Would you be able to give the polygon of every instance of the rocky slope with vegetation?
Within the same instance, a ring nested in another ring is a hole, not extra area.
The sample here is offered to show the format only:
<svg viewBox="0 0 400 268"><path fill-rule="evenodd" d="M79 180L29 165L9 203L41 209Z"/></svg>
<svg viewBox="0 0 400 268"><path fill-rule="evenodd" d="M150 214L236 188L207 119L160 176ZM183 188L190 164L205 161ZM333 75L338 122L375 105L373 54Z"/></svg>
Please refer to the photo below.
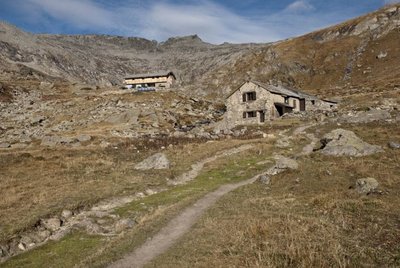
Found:
<svg viewBox="0 0 400 268"><path fill-rule="evenodd" d="M227 195L200 219L193 232L182 237L182 242L151 261L156 266L187 266L195 263L201 266L324 266L398 266L398 206L400 143L400 76L398 67L400 60L400 5L393 5L362 17L300 37L271 44L218 45L206 44L195 36L172 38L162 43L136 38L96 36L33 35L4 23L0 25L0 140L0 263L6 267L42 267L52 263L54 267L105 266L143 244L184 209L227 183L240 183L256 176L258 181ZM261 126L221 129L219 122L223 117L224 107L221 101L228 92L248 78L264 81L277 80L318 95L341 98L339 110L322 113L295 113ZM179 83L174 91L133 93L117 87L126 73L153 71L170 68L178 74Z"/></svg>

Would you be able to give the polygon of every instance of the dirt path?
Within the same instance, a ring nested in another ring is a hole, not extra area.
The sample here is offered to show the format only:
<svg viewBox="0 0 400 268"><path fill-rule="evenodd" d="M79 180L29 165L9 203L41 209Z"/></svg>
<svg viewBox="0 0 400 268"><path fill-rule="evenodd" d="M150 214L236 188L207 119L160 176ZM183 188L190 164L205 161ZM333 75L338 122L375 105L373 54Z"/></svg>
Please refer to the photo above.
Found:
<svg viewBox="0 0 400 268"><path fill-rule="evenodd" d="M242 152L250 149L254 147L254 146L250 144L246 144L236 148L234 148L220 152L215 155L208 158L202 160L192 165L191 166L191 170L182 174L172 181L169 182L170 185L176 185L183 184L197 177L203 168L205 164L212 162L213 162L219 158L228 156Z"/></svg>
<svg viewBox="0 0 400 268"><path fill-rule="evenodd" d="M164 253L186 233L204 213L210 207L220 198L231 191L247 184L255 182L260 175L260 173L252 178L238 183L225 185L220 187L214 191L209 193L194 204L184 210L164 227L152 238L148 240L141 246L125 257L109 266L111 268L138 267L142 267L158 256ZM192 165L192 169L186 173L181 175L175 182L175 184L183 183L196 177L205 164L214 160L219 157L236 153L252 148L248 145L226 151ZM313 134L308 134L307 136L312 142L305 146L302 151L297 156L310 154L317 140ZM294 135L306 135L305 130L310 127L316 124L311 124L294 129Z"/></svg>
<svg viewBox="0 0 400 268"><path fill-rule="evenodd" d="M163 253L188 231L205 211L209 208L220 198L229 192L247 184L252 183L258 179L258 175L250 179L238 183L223 185L216 190L209 193L194 204L184 210L157 233L154 237L147 241L133 252L122 259L110 265L111 268L136 267L142 267L156 257Z"/></svg>

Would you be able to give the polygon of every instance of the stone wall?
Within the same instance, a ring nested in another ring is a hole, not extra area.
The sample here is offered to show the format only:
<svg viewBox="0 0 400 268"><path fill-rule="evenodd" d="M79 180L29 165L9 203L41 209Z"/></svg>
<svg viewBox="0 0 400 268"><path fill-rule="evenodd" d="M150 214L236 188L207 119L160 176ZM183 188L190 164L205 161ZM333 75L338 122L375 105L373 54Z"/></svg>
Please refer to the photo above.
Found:
<svg viewBox="0 0 400 268"><path fill-rule="evenodd" d="M230 126L258 124L263 122L260 122L261 110L265 115L265 122L273 118L279 117L278 111L276 109L274 103L285 103L285 98L280 95L271 93L265 89L251 82L245 82L238 90L228 97L226 103L227 107L226 120ZM243 102L243 94L249 92L256 92L256 100ZM289 97L289 105L291 106L295 106L294 111L299 111L300 105L299 99L291 97ZM256 111L256 117L244 118L243 113L252 111ZM294 100L297 103L294 105Z"/></svg>

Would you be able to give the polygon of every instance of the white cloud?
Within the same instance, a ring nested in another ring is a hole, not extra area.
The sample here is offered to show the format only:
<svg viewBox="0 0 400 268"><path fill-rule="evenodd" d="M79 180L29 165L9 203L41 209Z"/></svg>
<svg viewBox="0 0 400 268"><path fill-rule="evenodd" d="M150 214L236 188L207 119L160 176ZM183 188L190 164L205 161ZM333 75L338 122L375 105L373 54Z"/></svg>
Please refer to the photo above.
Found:
<svg viewBox="0 0 400 268"><path fill-rule="evenodd" d="M219 5L206 1L195 4L187 5L167 4L165 3L152 6L148 14L148 19L143 23L141 31L143 35L150 35L151 38L164 39L176 35L188 35L196 33L209 42L216 43L220 43L227 41L236 43L249 41L256 42L265 42L279 39L281 36L275 32L262 27L256 22L240 16Z"/></svg>
<svg viewBox="0 0 400 268"><path fill-rule="evenodd" d="M55 19L65 22L67 22L78 28L101 27L109 28L115 16L112 11L108 10L101 6L90 0L70 0L66 1L52 0L26 0L30 5L36 9L36 12L40 12Z"/></svg>
<svg viewBox="0 0 400 268"><path fill-rule="evenodd" d="M315 9L315 7L306 0L298 0L288 5L285 9L286 12L290 12L297 13L314 11Z"/></svg>
<svg viewBox="0 0 400 268"><path fill-rule="evenodd" d="M391 4L400 3L400 0L384 0L384 3L387 4Z"/></svg>
<svg viewBox="0 0 400 268"><path fill-rule="evenodd" d="M217 4L211 0L188 1L184 4L172 3L167 0L161 1L147 1L129 0L112 5L112 1L86 0L12 0L13 4L18 11L21 18L31 25L35 23L43 29L53 32L61 32L67 28L70 33L80 29L86 32L115 34L127 36L136 36L163 41L170 37L197 34L206 42L215 43L229 42L234 43L263 42L275 41L289 37L299 35L343 20L353 15L341 10L335 13L320 12L313 12L315 9L308 0L297 0L280 11L266 15L259 15L249 14L247 18L222 5Z"/></svg>

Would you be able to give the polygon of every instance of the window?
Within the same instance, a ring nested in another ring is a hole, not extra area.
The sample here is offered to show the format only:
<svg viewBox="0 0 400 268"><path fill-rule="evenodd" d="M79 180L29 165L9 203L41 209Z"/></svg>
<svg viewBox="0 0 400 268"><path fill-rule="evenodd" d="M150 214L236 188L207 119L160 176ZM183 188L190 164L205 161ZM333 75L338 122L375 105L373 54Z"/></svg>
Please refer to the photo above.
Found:
<svg viewBox="0 0 400 268"><path fill-rule="evenodd" d="M284 102L285 104L289 104L289 97L284 97Z"/></svg>
<svg viewBox="0 0 400 268"><path fill-rule="evenodd" d="M315 100L311 100L311 104L314 105L315 105Z"/></svg>
<svg viewBox="0 0 400 268"><path fill-rule="evenodd" d="M243 112L243 117L244 119L247 118L247 113L245 112Z"/></svg>
<svg viewBox="0 0 400 268"><path fill-rule="evenodd" d="M243 102L252 101L256 100L256 92L246 92L248 93L244 93L242 96L242 98Z"/></svg>
<svg viewBox="0 0 400 268"><path fill-rule="evenodd" d="M256 111L249 111L251 112L247 112L247 116L248 118L252 118L257 117L257 115Z"/></svg>

